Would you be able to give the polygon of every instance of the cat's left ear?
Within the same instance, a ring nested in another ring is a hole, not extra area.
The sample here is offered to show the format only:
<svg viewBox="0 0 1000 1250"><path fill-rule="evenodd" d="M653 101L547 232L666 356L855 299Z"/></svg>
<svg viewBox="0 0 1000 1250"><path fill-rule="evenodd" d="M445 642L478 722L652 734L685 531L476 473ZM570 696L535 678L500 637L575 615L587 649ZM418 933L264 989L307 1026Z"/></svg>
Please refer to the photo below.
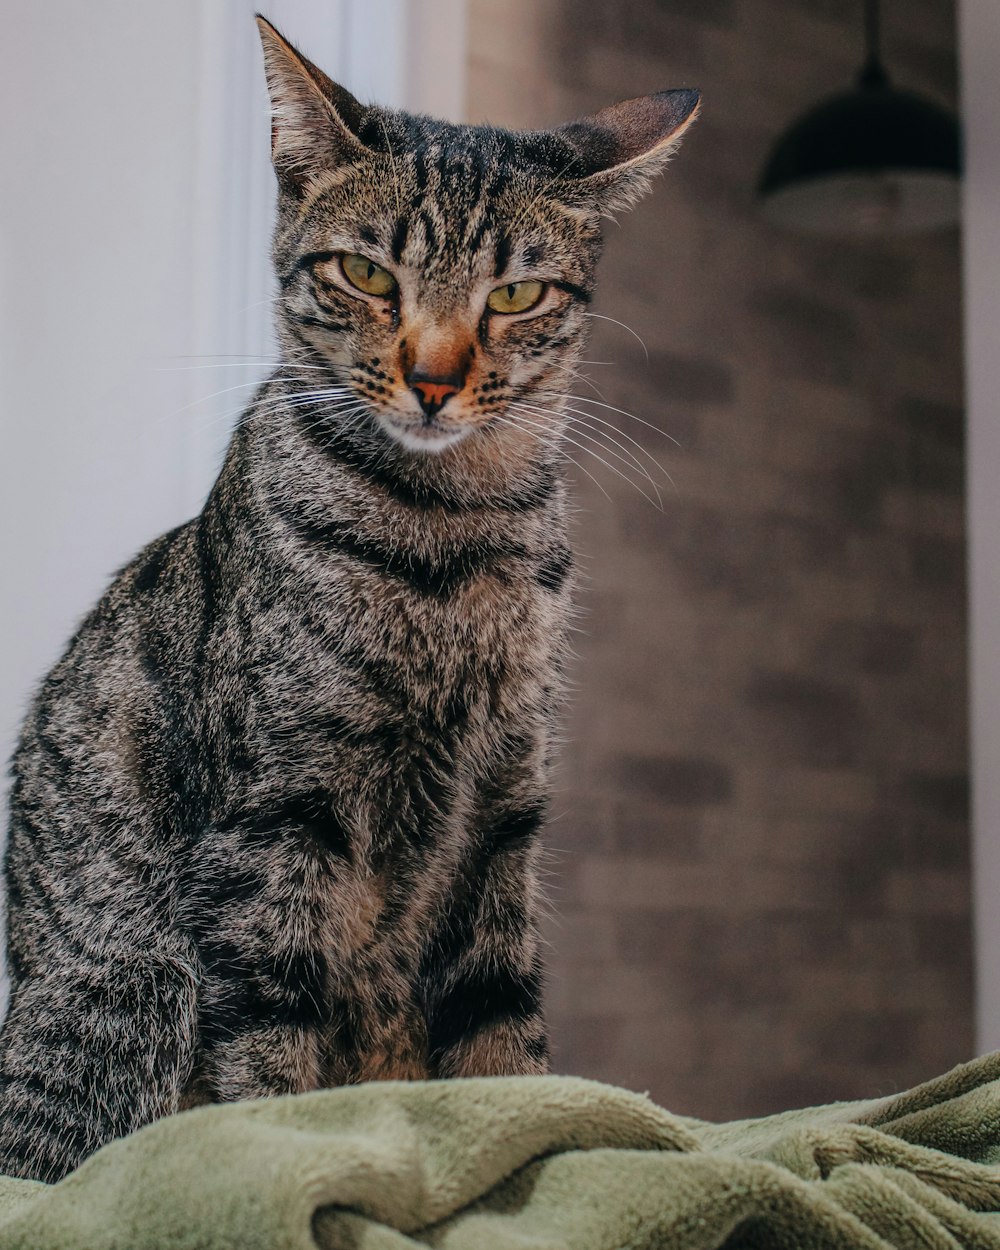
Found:
<svg viewBox="0 0 1000 1250"><path fill-rule="evenodd" d="M700 104L700 92L694 89L678 89L627 100L559 128L555 132L575 149L578 159L567 178L576 192L595 199L603 212L630 207L648 190L651 178L661 171L678 146L684 133L697 116Z"/></svg>

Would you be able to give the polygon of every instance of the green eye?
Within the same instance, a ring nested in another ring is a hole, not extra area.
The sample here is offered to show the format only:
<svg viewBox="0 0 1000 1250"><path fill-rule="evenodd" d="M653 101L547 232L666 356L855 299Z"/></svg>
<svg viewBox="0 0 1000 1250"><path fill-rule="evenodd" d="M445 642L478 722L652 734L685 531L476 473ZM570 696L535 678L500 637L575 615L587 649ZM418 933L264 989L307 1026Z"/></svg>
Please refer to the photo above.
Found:
<svg viewBox="0 0 1000 1250"><path fill-rule="evenodd" d="M498 287L491 292L487 300L487 307L496 313L510 314L524 312L538 304L545 290L544 284L536 280L527 280Z"/></svg>
<svg viewBox="0 0 1000 1250"><path fill-rule="evenodd" d="M396 291L397 285L393 276L385 269L363 255L357 254L344 254L341 259L341 267L349 282L358 289L368 294L381 297L389 297Z"/></svg>

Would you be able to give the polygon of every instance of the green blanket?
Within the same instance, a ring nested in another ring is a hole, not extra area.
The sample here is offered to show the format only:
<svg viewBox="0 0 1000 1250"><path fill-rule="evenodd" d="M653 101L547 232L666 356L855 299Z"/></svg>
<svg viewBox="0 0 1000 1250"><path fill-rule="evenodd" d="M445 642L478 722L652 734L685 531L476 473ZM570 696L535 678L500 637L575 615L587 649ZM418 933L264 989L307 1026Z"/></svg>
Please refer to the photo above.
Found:
<svg viewBox="0 0 1000 1250"><path fill-rule="evenodd" d="M0 1179L0 1249L5 1250L217 1250L315 1250L402 1250L425 1245L450 1250L585 1250L741 1247L805 1250L835 1248L1000 1248L1000 1059L997 1052L902 1095L720 1125L673 1116L636 1094L573 1078L520 1078L361 1086L282 1099L189 1111L111 1144L57 1186Z"/></svg>

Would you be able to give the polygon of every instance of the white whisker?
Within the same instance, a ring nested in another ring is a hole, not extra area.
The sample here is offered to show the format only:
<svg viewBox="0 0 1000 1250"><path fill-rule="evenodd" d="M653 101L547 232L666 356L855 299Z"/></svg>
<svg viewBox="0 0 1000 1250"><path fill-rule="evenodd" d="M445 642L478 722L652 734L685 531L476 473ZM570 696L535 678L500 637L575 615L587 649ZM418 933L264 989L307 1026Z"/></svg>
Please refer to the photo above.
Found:
<svg viewBox="0 0 1000 1250"><path fill-rule="evenodd" d="M613 422L586 410L579 409L567 403L565 409L588 421L593 421L609 428L635 447L673 484L672 477L646 447ZM651 428L668 439L671 437L652 425ZM597 405L614 411L613 406L601 403ZM582 397L570 395L564 399L581 399ZM635 417L642 424L648 424ZM624 413L621 415L632 416L632 414Z"/></svg>
<svg viewBox="0 0 1000 1250"><path fill-rule="evenodd" d="M590 414L580 410L579 416L573 415L577 410L562 408L551 408L518 400L511 405L530 412L536 417L550 417L561 423L569 424L576 432L596 442L617 459L624 459L635 466L645 476L649 477L647 468L638 458L633 451L604 430L599 430L589 424ZM605 422L616 435L622 433L615 426ZM654 466L663 474L663 468L653 459ZM617 452L612 452L607 443L617 448Z"/></svg>
<svg viewBox="0 0 1000 1250"><path fill-rule="evenodd" d="M630 449L609 434L595 430L584 423L574 422L573 428L582 433L581 424L584 430L589 430L589 435L596 443L599 438L603 438L618 448L622 455L618 456L603 443L597 443L619 459L627 458L624 462L633 466L645 477L659 497L658 486L642 462ZM525 405L523 401L518 401L517 407L528 407L540 415L560 417L565 415L566 409L556 411L532 405ZM639 444L635 444L652 462L657 469L669 480L669 475ZM587 413L580 412L580 416L588 420L600 420L600 418L593 418ZM617 433L622 433L608 422L602 422ZM571 416L568 421L575 421ZM572 413L578 410L569 409Z"/></svg>
<svg viewBox="0 0 1000 1250"><path fill-rule="evenodd" d="M588 445L572 438L563 430L556 432L557 439L568 441L574 446L591 455L612 472L616 474L634 488L650 503L662 510L662 499L656 486L646 471L642 470L644 476L652 485L656 498L651 497L632 479ZM530 419L527 414L519 412L518 419L525 424L525 428L533 428L548 433L552 432L548 426ZM594 435L586 436L597 446L624 464L629 465L629 461L598 441ZM519 408L519 404L512 404L510 408ZM510 416L510 409L506 415Z"/></svg>
<svg viewBox="0 0 1000 1250"><path fill-rule="evenodd" d="M284 410L306 407L317 402L314 397L289 399L281 395L270 397L251 407L242 407L229 410L217 416L207 423L206 428L226 420L239 419L250 420L257 417L279 413ZM337 415L346 408L351 407L351 397L355 402L359 402L357 396L352 393L352 397L344 396L339 398L337 402L324 407L321 416Z"/></svg>
<svg viewBox="0 0 1000 1250"><path fill-rule="evenodd" d="M573 423L573 428L577 430L589 430L592 437L599 436L619 449L650 483L659 496L659 487L638 455L616 437L624 439L631 444L647 459L674 491L677 489L672 477L660 463L639 443L612 423L590 414L568 407L562 412L578 414L565 418ZM595 421L606 427L610 433L605 430L596 430L590 423Z"/></svg>
<svg viewBox="0 0 1000 1250"><path fill-rule="evenodd" d="M593 400L588 396L581 396L574 394L568 394L567 398L601 407L625 416L653 431L675 444L678 448L682 448L680 441L656 425L628 411L619 408L602 401Z"/></svg>
<svg viewBox="0 0 1000 1250"><path fill-rule="evenodd" d="M649 353L645 343L638 333L625 323L609 316L586 312L583 315L587 317L604 320L615 324L623 328L635 338L639 342L643 349L647 362L649 361Z"/></svg>
<svg viewBox="0 0 1000 1250"><path fill-rule="evenodd" d="M333 366L308 365L303 363L294 362L259 360L248 360L191 365L159 366L154 367L156 372L171 372L194 371L206 369L247 368L258 368L278 370L293 370L298 369L319 371L323 372L332 371Z"/></svg>
<svg viewBox="0 0 1000 1250"><path fill-rule="evenodd" d="M614 503L611 497L597 478L591 473L574 457L560 446L559 451L561 455L589 478L597 487L609 502ZM509 411L495 418L501 423L511 424L514 428L525 428L520 425L520 418L514 418Z"/></svg>
<svg viewBox="0 0 1000 1250"><path fill-rule="evenodd" d="M603 402L606 398L604 394L592 379L581 373L574 373L574 378L590 386Z"/></svg>
<svg viewBox="0 0 1000 1250"><path fill-rule="evenodd" d="M283 296L279 294L264 299L252 302L244 306L240 311L242 313L267 304L275 304L281 301Z"/></svg>

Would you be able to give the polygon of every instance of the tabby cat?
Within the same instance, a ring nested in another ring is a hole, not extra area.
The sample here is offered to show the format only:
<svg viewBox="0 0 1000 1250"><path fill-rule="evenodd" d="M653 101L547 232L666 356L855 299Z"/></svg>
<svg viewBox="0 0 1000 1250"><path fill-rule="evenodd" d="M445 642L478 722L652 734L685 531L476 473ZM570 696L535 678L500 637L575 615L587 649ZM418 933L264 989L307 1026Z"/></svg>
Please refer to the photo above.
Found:
<svg viewBox="0 0 1000 1250"><path fill-rule="evenodd" d="M638 198L697 112L698 93L676 90L628 101L553 131L525 133L450 124L358 103L259 19L273 113L272 152L280 192L274 252L281 361L241 419L202 513L149 545L118 576L39 689L16 751L6 874L11 1005L0 1043L0 1173L56 1181L107 1141L193 1103L254 1098L370 1080L545 1072L548 1048L540 1004L536 856L560 685L571 581L558 402L583 343L600 244L599 217Z"/></svg>

